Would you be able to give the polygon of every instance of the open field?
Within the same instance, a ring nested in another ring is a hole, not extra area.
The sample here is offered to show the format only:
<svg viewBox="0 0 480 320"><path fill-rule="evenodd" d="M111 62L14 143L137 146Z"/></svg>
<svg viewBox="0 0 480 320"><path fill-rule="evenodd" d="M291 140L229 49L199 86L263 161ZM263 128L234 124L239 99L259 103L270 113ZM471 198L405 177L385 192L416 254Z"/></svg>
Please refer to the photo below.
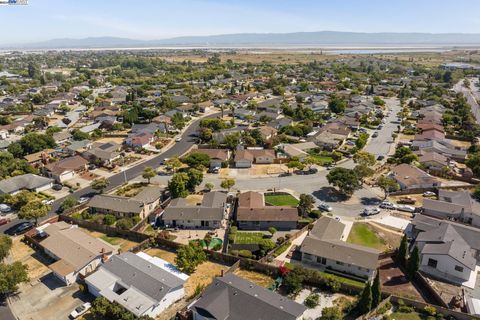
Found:
<svg viewBox="0 0 480 320"><path fill-rule="evenodd" d="M386 249L386 245L385 240L378 235L372 228L372 227L366 224L362 223L354 223L354 224L347 240L347 242L365 246L383 251Z"/></svg>
<svg viewBox="0 0 480 320"><path fill-rule="evenodd" d="M270 205L277 206L290 206L295 207L297 206L299 202L296 198L291 195L266 195L265 198L265 203Z"/></svg>

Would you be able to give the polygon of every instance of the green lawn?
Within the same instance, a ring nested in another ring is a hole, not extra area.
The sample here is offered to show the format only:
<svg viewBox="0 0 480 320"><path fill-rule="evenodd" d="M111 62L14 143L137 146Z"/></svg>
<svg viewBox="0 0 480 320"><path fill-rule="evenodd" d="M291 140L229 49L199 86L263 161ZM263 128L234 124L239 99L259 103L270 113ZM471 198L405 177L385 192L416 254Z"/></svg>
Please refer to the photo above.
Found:
<svg viewBox="0 0 480 320"><path fill-rule="evenodd" d="M277 206L290 206L295 207L297 206L299 202L296 198L291 195L266 195L265 198L265 203L270 205Z"/></svg>
<svg viewBox="0 0 480 320"><path fill-rule="evenodd" d="M230 234L230 241L231 241L235 244L263 244L270 245L274 244L272 240L267 238L263 238L263 233L257 232L237 232L234 234Z"/></svg>
<svg viewBox="0 0 480 320"><path fill-rule="evenodd" d="M106 235L102 235L104 236L99 237L106 242L112 245L117 245L124 239L117 237L111 237Z"/></svg>
<svg viewBox="0 0 480 320"><path fill-rule="evenodd" d="M415 312L407 313L395 312L390 315L390 319L401 320L420 320L425 319L419 313Z"/></svg>
<svg viewBox="0 0 480 320"><path fill-rule="evenodd" d="M327 154L323 154L314 152L308 152L309 156L310 156L318 161L318 165L323 165L330 164L334 162L333 158L328 155L328 152Z"/></svg>
<svg viewBox="0 0 480 320"><path fill-rule="evenodd" d="M365 246L373 248L380 250L384 250L386 248L385 241L379 237L377 233L373 231L371 227L364 223L354 223L351 231L347 240L347 242Z"/></svg>

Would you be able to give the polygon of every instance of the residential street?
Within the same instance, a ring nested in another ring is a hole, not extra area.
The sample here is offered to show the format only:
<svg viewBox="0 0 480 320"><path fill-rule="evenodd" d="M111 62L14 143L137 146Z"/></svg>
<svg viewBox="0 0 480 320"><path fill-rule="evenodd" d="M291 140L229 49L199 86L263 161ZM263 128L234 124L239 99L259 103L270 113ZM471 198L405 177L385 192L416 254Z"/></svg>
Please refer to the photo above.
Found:
<svg viewBox="0 0 480 320"><path fill-rule="evenodd" d="M182 135L181 141L175 143L171 148L149 160L132 167L123 172L114 175L109 178L108 179L110 183L106 191L116 188L125 182L125 175L127 182L141 175L145 167L149 166L154 168L158 168L165 158L169 158L177 155L181 155L190 149L193 145L196 138L189 136L198 130L200 119L197 119L191 123ZM90 187L88 187L69 194L78 199L83 196L97 192ZM52 206L52 209L48 216L43 219L47 219L56 214L57 209L59 208L64 199L64 197L56 200ZM21 221L23 221L18 219L0 227L0 232L2 233L9 228ZM207 117L216 117L219 113L208 115Z"/></svg>

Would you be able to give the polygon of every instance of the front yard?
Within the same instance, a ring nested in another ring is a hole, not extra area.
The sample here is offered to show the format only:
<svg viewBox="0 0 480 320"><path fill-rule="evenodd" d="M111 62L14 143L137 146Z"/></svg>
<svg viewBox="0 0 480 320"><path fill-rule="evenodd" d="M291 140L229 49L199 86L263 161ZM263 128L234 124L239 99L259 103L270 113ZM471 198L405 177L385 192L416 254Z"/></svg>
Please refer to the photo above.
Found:
<svg viewBox="0 0 480 320"><path fill-rule="evenodd" d="M348 238L347 242L364 246L380 250L380 251L384 251L387 247L384 239L379 236L368 224L362 223L354 223Z"/></svg>
<svg viewBox="0 0 480 320"><path fill-rule="evenodd" d="M298 206L299 200L292 196L293 195L285 194L274 194L272 195L265 195L265 204L275 206L289 206L294 207Z"/></svg>

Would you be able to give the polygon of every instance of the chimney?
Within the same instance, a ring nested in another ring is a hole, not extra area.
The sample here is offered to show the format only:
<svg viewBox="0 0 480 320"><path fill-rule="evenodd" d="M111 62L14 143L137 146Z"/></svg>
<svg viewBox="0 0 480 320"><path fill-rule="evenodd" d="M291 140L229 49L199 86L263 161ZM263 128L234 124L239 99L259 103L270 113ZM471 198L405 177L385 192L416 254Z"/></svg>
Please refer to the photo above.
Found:
<svg viewBox="0 0 480 320"><path fill-rule="evenodd" d="M224 275L224 271L222 268L220 277L223 277Z"/></svg>

